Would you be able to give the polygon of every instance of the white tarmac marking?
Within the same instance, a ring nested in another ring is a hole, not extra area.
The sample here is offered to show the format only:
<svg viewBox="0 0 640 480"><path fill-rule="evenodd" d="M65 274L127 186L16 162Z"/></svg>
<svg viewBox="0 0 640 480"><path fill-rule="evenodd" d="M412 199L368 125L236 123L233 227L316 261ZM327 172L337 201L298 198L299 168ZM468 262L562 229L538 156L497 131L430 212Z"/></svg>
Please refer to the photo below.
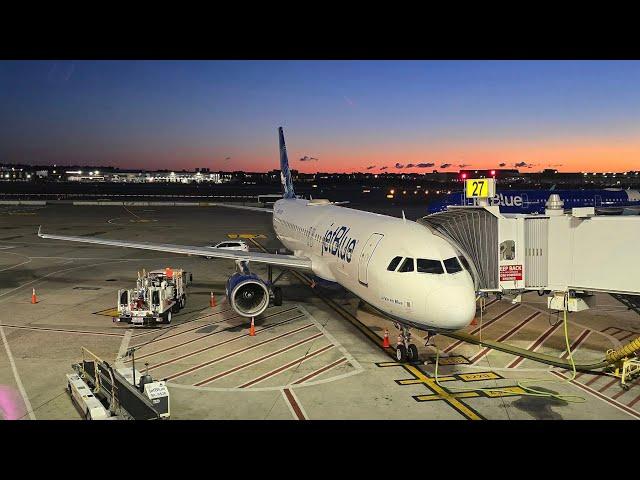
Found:
<svg viewBox="0 0 640 480"><path fill-rule="evenodd" d="M4 328L0 325L0 335L2 338L3 344L10 362L14 377L20 393L23 399L26 408L28 413L31 420L36 420L35 413L34 414L32 407L22 383L16 367L15 362L5 335Z"/></svg>
<svg viewBox="0 0 640 480"><path fill-rule="evenodd" d="M250 392L273 391L283 391L283 388L288 388L292 393L294 387L297 389L328 383L362 373L364 369L361 365L319 322L302 305L297 305L301 312L305 314L324 335L342 354L352 366L352 370L343 374L311 382L307 382L299 384L295 384L295 380L284 386L258 387L247 388L227 387L216 387L198 386L167 382L167 385L174 388L196 391L225 392Z"/></svg>
<svg viewBox="0 0 640 480"><path fill-rule="evenodd" d="M622 344L617 338L613 336L597 330L593 330L593 328L580 323L573 320L568 320L569 324L588 330L592 330L592 333L595 334L600 335L610 340L614 347L618 348L622 346ZM528 308L548 315L551 311L542 309L526 303L522 303L522 305Z"/></svg>
<svg viewBox="0 0 640 480"><path fill-rule="evenodd" d="M10 361L12 370L18 387L30 417L33 421L36 419L35 415L20 378L3 327L0 325L0 336L2 337L2 341ZM0 300L1 302L7 299L7 296L25 287L36 283L44 279L53 275L83 268L86 268L101 265L107 263L116 263L120 260L113 261L112 261L74 267L53 272L34 280L25 283L6 292L0 294L0 297L5 297Z"/></svg>

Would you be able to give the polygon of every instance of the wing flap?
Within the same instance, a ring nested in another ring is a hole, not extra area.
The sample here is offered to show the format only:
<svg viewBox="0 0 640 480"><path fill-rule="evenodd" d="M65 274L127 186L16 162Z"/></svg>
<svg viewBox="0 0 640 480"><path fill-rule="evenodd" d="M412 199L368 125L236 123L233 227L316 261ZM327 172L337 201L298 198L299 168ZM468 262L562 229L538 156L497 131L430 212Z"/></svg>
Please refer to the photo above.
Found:
<svg viewBox="0 0 640 480"><path fill-rule="evenodd" d="M264 263L279 266L307 270L311 270L311 259L304 257L300 257L292 255L284 255L255 252L234 251L204 247L167 244L158 244L143 242L138 242L98 238L71 236L66 236L42 233L40 227L37 234L41 238L55 240L69 241L127 248L131 248L199 256Z"/></svg>

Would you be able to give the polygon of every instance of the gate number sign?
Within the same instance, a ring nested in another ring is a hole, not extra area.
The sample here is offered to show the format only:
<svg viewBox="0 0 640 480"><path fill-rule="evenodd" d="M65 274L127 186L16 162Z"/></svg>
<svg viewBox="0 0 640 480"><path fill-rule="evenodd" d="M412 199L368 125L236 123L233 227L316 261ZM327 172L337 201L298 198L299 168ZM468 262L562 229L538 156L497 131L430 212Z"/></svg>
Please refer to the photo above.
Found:
<svg viewBox="0 0 640 480"><path fill-rule="evenodd" d="M486 198L491 197L495 194L494 179L468 179L464 182L466 187L465 190L466 198Z"/></svg>

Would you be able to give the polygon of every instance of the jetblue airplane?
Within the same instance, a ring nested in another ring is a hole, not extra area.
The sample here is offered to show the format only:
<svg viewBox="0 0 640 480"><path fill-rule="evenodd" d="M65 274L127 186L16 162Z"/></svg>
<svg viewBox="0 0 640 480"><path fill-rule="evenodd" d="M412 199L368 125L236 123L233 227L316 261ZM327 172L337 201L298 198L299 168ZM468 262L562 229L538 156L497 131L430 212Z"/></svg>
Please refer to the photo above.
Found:
<svg viewBox="0 0 640 480"><path fill-rule="evenodd" d="M543 214L545 210L545 204L551 194L558 194L564 203L564 208L569 209L577 207L595 207L596 212L602 214L637 214L640 210L640 192L636 190L612 189L584 190L504 190L497 193L493 198L489 199L489 205L500 207L501 214ZM429 214L447 210L448 205L473 205L473 199L466 199L463 192L449 194L440 201L430 202L427 208Z"/></svg>
<svg viewBox="0 0 640 480"><path fill-rule="evenodd" d="M226 293L231 306L239 315L252 318L261 314L271 304L279 304L281 297L280 289L249 270L249 262L256 262L308 272L324 280L339 284L369 304L376 310L392 318L400 332L396 353L399 361L417 360L417 346L411 342L410 326L428 332L427 341L433 332L458 330L467 326L474 317L476 305L474 282L461 253L450 244L420 224L404 219L339 206L325 199L306 200L296 197L289 168L283 130L279 128L281 178L283 198L275 202L272 210L237 206L244 209L267 211L273 213L273 227L278 239L293 253L289 255L237 251L213 250L205 247L162 244L47 234L37 231L40 238L80 242L228 259L236 261L237 271L227 280Z"/></svg>

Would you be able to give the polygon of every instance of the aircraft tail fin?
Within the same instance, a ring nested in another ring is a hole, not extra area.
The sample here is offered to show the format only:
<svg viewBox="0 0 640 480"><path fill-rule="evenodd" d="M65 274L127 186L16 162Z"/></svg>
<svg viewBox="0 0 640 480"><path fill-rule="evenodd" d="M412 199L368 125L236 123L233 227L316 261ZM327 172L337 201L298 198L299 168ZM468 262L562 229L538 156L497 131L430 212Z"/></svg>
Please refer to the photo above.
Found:
<svg viewBox="0 0 640 480"><path fill-rule="evenodd" d="M283 130L283 128L279 126L279 138L280 158L281 180L283 194L283 198L296 198L294 190L290 171Z"/></svg>

